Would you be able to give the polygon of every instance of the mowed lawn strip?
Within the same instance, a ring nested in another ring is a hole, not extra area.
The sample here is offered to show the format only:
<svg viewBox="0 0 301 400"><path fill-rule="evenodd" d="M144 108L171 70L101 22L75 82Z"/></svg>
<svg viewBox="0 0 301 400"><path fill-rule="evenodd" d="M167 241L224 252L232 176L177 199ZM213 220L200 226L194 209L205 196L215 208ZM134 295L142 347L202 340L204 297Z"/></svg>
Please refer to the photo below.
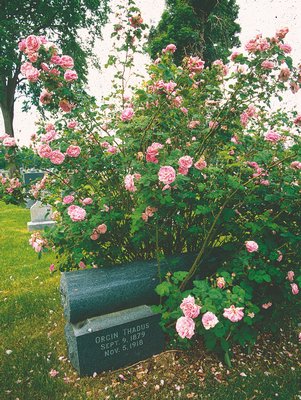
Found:
<svg viewBox="0 0 301 400"><path fill-rule="evenodd" d="M53 275L49 274L49 266L54 260L53 254L45 254L40 260L28 243L30 236L26 225L30 218L29 210L0 202L0 270L1 274L0 287L0 399L39 400L123 399L185 399L266 400L270 399L293 400L301 399L301 370L300 347L296 338L296 326L291 327L276 338L263 337L250 356L237 349L233 362L233 367L230 371L213 355L205 352L201 343L189 352L170 351L128 368L99 374L94 377L80 379L68 361L64 333L64 318L59 296L59 272ZM49 373L54 368L59 374L52 378Z"/></svg>

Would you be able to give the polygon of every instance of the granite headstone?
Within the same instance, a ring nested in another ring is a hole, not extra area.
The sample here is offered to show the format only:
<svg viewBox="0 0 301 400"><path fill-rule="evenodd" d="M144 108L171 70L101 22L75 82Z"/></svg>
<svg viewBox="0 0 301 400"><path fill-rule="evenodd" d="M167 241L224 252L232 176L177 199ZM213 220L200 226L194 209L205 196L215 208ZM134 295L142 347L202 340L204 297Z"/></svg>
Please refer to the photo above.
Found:
<svg viewBox="0 0 301 400"><path fill-rule="evenodd" d="M163 332L159 325L160 315L152 312L150 307L144 305L97 317L92 318L76 324L68 323L66 325L65 332L67 340L69 357L72 364L81 376L86 375L91 375L96 372L111 370L120 368L148 358L163 351L165 342Z"/></svg>

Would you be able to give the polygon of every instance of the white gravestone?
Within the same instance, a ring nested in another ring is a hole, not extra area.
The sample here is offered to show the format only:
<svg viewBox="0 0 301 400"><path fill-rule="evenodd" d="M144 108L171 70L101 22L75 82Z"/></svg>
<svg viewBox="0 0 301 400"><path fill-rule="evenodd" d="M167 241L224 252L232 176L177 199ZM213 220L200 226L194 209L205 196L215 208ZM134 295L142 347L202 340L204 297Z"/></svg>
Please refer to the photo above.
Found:
<svg viewBox="0 0 301 400"><path fill-rule="evenodd" d="M36 201L31 207L30 210L31 218L31 222L28 222L27 225L29 231L38 230L42 230L46 227L50 227L54 225L55 225L55 221L51 220L52 213L52 209L50 205L43 205L40 201Z"/></svg>

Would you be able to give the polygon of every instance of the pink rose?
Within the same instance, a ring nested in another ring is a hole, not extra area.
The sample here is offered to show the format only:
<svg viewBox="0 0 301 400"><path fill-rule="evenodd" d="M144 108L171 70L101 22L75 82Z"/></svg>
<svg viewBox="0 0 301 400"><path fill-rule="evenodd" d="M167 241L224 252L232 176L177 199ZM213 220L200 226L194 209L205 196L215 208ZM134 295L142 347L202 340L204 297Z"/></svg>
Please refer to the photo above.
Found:
<svg viewBox="0 0 301 400"><path fill-rule="evenodd" d="M54 140L57 136L57 132L54 130L50 131L49 131L45 134L41 136L41 141L44 142L48 143Z"/></svg>
<svg viewBox="0 0 301 400"><path fill-rule="evenodd" d="M128 121L132 119L134 115L134 111L133 108L129 107L130 108L127 108L122 111L121 118L122 121Z"/></svg>
<svg viewBox="0 0 301 400"><path fill-rule="evenodd" d="M4 138L3 142L2 142L5 147L12 147L16 146L16 140L12 137L8 136Z"/></svg>
<svg viewBox="0 0 301 400"><path fill-rule="evenodd" d="M288 44L283 43L285 44L280 43L279 46L280 49L286 53L290 53L292 51L292 47Z"/></svg>
<svg viewBox="0 0 301 400"><path fill-rule="evenodd" d="M278 256L277 261L280 262L282 261L283 257L283 255L281 251L277 250Z"/></svg>
<svg viewBox="0 0 301 400"><path fill-rule="evenodd" d="M49 73L54 76L59 76L60 75L60 71L58 69L54 68L53 68L51 69L50 69Z"/></svg>
<svg viewBox="0 0 301 400"><path fill-rule="evenodd" d="M299 293L299 289L297 284L296 283L292 283L291 286L292 293L293 295L297 295Z"/></svg>
<svg viewBox="0 0 301 400"><path fill-rule="evenodd" d="M301 115L298 115L294 121L294 124L298 125L296 126L301 126Z"/></svg>
<svg viewBox="0 0 301 400"><path fill-rule="evenodd" d="M32 53L28 53L27 56L30 62L36 62L38 58L38 53L34 52Z"/></svg>
<svg viewBox="0 0 301 400"><path fill-rule="evenodd" d="M86 267L85 263L82 261L80 261L78 265L80 269L85 269Z"/></svg>
<svg viewBox="0 0 301 400"><path fill-rule="evenodd" d="M225 287L226 283L224 278L222 277L218 277L217 280L217 287L221 289L223 289Z"/></svg>
<svg viewBox="0 0 301 400"><path fill-rule="evenodd" d="M200 158L194 165L195 168L199 170L203 170L202 169L206 168L207 164L205 160L203 159L205 158Z"/></svg>
<svg viewBox="0 0 301 400"><path fill-rule="evenodd" d="M70 216L71 220L75 222L82 221L85 219L86 215L86 211L82 208L78 206L74 205L72 205L68 207L67 211L69 216Z"/></svg>
<svg viewBox="0 0 301 400"><path fill-rule="evenodd" d="M43 89L40 95L39 99L42 104L49 104L51 101L52 97L52 93L49 92L45 89Z"/></svg>
<svg viewBox="0 0 301 400"><path fill-rule="evenodd" d="M42 158L50 158L51 154L52 154L52 150L48 144L43 144L39 146L37 151L39 156Z"/></svg>
<svg viewBox="0 0 301 400"><path fill-rule="evenodd" d="M67 55L64 55L60 57L60 61L59 64L62 68L66 69L70 69L74 67L74 62L73 58Z"/></svg>
<svg viewBox="0 0 301 400"><path fill-rule="evenodd" d="M61 61L61 57L57 55L53 55L50 60L51 63L58 65L60 65Z"/></svg>
<svg viewBox="0 0 301 400"><path fill-rule="evenodd" d="M271 307L272 306L272 302L270 302L262 304L262 308L265 309L267 309Z"/></svg>
<svg viewBox="0 0 301 400"><path fill-rule="evenodd" d="M194 318L198 317L200 313L200 309L201 307L199 305L195 304L195 299L194 297L189 295L189 296L183 299L181 304L180 307L185 317Z"/></svg>
<svg viewBox="0 0 301 400"><path fill-rule="evenodd" d="M293 161L290 165L291 168L296 169L296 170L301 169L301 162L297 161Z"/></svg>
<svg viewBox="0 0 301 400"><path fill-rule="evenodd" d="M55 126L51 123L47 123L45 127L45 130L48 132L55 130Z"/></svg>
<svg viewBox="0 0 301 400"><path fill-rule="evenodd" d="M294 271L288 271L287 276L287 278L291 283L294 279L294 274L295 276Z"/></svg>
<svg viewBox="0 0 301 400"><path fill-rule="evenodd" d="M71 157L75 158L79 156L81 152L81 148L78 146L71 145L67 148L66 153L69 157Z"/></svg>
<svg viewBox="0 0 301 400"><path fill-rule="evenodd" d="M162 166L159 171L158 174L159 181L165 183L163 184L168 185L175 181L176 177L176 172L173 167L169 166Z"/></svg>
<svg viewBox="0 0 301 400"><path fill-rule="evenodd" d="M245 244L247 251L250 253L258 251L258 244L254 241L246 241Z"/></svg>
<svg viewBox="0 0 301 400"><path fill-rule="evenodd" d="M38 37L34 35L29 35L26 39L25 41L26 47L29 52L34 52L38 51L41 45L41 39Z"/></svg>
<svg viewBox="0 0 301 400"><path fill-rule="evenodd" d="M243 307L236 307L233 305L232 305L228 308L224 308L224 311L223 316L228 319L232 322L237 322L241 320L244 316Z"/></svg>
<svg viewBox="0 0 301 400"><path fill-rule="evenodd" d="M91 198L86 198L82 200L82 204L85 205L89 205L93 203L93 199Z"/></svg>
<svg viewBox="0 0 301 400"><path fill-rule="evenodd" d="M132 192L134 192L138 189L135 186L134 179L134 175L128 174L124 179L125 188L126 190Z"/></svg>
<svg viewBox="0 0 301 400"><path fill-rule="evenodd" d="M115 154L117 151L118 150L116 146L109 145L107 148L107 152L111 154Z"/></svg>
<svg viewBox="0 0 301 400"><path fill-rule="evenodd" d="M202 323L205 329L208 330L211 328L214 328L215 326L219 321L215 314L211 312L206 312L202 317Z"/></svg>
<svg viewBox="0 0 301 400"><path fill-rule="evenodd" d="M70 195L68 195L63 198L63 203L65 204L69 204L73 203L74 199L74 196Z"/></svg>
<svg viewBox="0 0 301 400"><path fill-rule="evenodd" d="M67 125L68 128L73 129L77 126L77 121L72 120L68 122Z"/></svg>
<svg viewBox="0 0 301 400"><path fill-rule="evenodd" d="M191 167L193 163L193 159L189 156L184 156L180 158L178 162L178 165L182 168L188 169L191 168Z"/></svg>
<svg viewBox="0 0 301 400"><path fill-rule="evenodd" d="M68 100L64 99L59 102L59 105L62 110L62 111L66 112L70 112L72 110L73 106Z"/></svg>
<svg viewBox="0 0 301 400"><path fill-rule="evenodd" d="M52 264L49 266L49 270L51 273L54 272L55 268L55 266L56 265Z"/></svg>
<svg viewBox="0 0 301 400"><path fill-rule="evenodd" d="M288 67L286 63L283 63L280 68L280 72L279 77L278 77L280 81L285 82L289 79L291 73L289 68Z"/></svg>
<svg viewBox="0 0 301 400"><path fill-rule="evenodd" d="M53 150L49 157L50 161L54 164L57 165L59 165L63 163L65 158L64 154L59 151L60 150L55 150L54 152Z"/></svg>
<svg viewBox="0 0 301 400"><path fill-rule="evenodd" d="M78 76L76 72L77 71L71 70L68 69L64 74L64 79L68 82L72 82L78 79Z"/></svg>
<svg viewBox="0 0 301 400"><path fill-rule="evenodd" d="M290 30L286 27L282 28L276 31L276 37L283 39L289 31Z"/></svg>
<svg viewBox="0 0 301 400"><path fill-rule="evenodd" d="M200 121L196 120L193 120L188 123L188 127L189 129L193 129L197 128L200 124Z"/></svg>
<svg viewBox="0 0 301 400"><path fill-rule="evenodd" d="M182 339L186 338L191 339L195 332L194 333L195 327L195 323L193 319L188 317L181 317L177 320L176 325L176 330L179 335Z"/></svg>
<svg viewBox="0 0 301 400"><path fill-rule="evenodd" d="M97 233L101 234L105 234L107 232L107 228L106 224L102 223L104 224L100 224L96 229Z"/></svg>
<svg viewBox="0 0 301 400"><path fill-rule="evenodd" d="M147 162L158 163L157 157L159 154L159 149L163 149L163 145L159 143L154 142L151 146L148 146L146 153L146 160Z"/></svg>
<svg viewBox="0 0 301 400"><path fill-rule="evenodd" d="M23 39L18 43L18 47L20 51L24 52L26 49L26 41L27 40Z"/></svg>
<svg viewBox="0 0 301 400"><path fill-rule="evenodd" d="M270 69L270 70L274 68L275 66L274 62L268 60L264 60L261 64L261 67L265 69Z"/></svg>
<svg viewBox="0 0 301 400"><path fill-rule="evenodd" d="M267 132L264 136L265 136L265 140L267 141L274 142L274 143L280 140L281 136L278 132L271 130Z"/></svg>
<svg viewBox="0 0 301 400"><path fill-rule="evenodd" d="M298 336L299 342L301 342L301 331Z"/></svg>
<svg viewBox="0 0 301 400"><path fill-rule="evenodd" d="M92 234L90 236L91 240L95 240L94 241L98 239L100 235L98 234L96 230L94 230Z"/></svg>
<svg viewBox="0 0 301 400"><path fill-rule="evenodd" d="M170 53L174 53L176 50L177 49L175 45L174 44L170 44L166 46L166 48L162 50L163 53L170 52Z"/></svg>
<svg viewBox="0 0 301 400"><path fill-rule="evenodd" d="M198 57L189 57L187 61L187 66L190 72L200 73L204 68L205 62Z"/></svg>

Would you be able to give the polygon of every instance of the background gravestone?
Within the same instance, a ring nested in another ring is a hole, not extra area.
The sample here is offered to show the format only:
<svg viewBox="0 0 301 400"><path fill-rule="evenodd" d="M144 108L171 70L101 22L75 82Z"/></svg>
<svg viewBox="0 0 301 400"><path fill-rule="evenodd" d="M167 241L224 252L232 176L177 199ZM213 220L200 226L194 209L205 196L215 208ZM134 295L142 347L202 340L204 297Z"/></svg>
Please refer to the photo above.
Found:
<svg viewBox="0 0 301 400"><path fill-rule="evenodd" d="M31 206L30 211L31 217L31 221L27 223L27 226L29 231L38 230L42 230L46 227L52 227L55 223L56 222L51 220L52 213L52 209L50 205L44 205L39 201L37 201Z"/></svg>
<svg viewBox="0 0 301 400"><path fill-rule="evenodd" d="M44 172L40 171L26 171L28 172L23 171L23 181L25 185L33 184L37 181L42 179L44 176ZM30 209L35 202L35 200L29 198L25 198L26 209L27 208L29 208Z"/></svg>

